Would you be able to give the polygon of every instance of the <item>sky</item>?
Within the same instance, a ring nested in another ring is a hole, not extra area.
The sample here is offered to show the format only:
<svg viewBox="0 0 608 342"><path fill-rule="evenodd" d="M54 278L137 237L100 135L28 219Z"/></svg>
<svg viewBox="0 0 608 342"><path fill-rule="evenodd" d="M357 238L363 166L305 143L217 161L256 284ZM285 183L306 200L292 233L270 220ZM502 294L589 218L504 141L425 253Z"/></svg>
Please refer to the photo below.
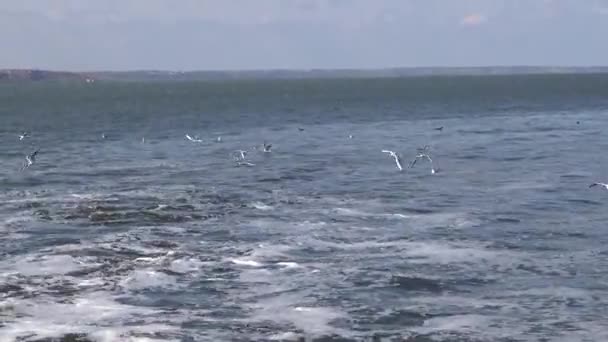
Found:
<svg viewBox="0 0 608 342"><path fill-rule="evenodd" d="M375 68L398 67L525 65L554 66L608 66L608 0L101 0L0 0L0 68L34 68L76 71L107 70L202 70Z"/></svg>

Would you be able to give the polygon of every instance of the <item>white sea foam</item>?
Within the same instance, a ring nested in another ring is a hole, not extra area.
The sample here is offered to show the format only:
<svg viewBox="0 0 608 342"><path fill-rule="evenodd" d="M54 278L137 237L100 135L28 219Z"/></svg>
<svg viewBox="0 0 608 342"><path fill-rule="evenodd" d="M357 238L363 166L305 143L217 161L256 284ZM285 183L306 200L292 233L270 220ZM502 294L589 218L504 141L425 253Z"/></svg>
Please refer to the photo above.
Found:
<svg viewBox="0 0 608 342"><path fill-rule="evenodd" d="M439 213L425 214L413 215L409 217L412 220L412 224L415 229L423 229L431 227L441 227L462 229L474 226L480 222L477 219L470 217L470 214L464 213L451 213Z"/></svg>
<svg viewBox="0 0 608 342"><path fill-rule="evenodd" d="M287 341L297 341L299 340L301 336L300 335L293 332L285 332L281 333L275 334L269 337L270 340Z"/></svg>
<svg viewBox="0 0 608 342"><path fill-rule="evenodd" d="M19 273L26 276L59 275L61 275L99 265L89 260L91 258L81 258L77 259L69 255L46 255L42 256L30 256L25 258L21 258L13 261L10 266ZM9 265L4 264L2 268L4 268Z"/></svg>
<svg viewBox="0 0 608 342"><path fill-rule="evenodd" d="M230 259L231 262L237 265L255 267L260 267L264 265L262 263L249 259Z"/></svg>
<svg viewBox="0 0 608 342"><path fill-rule="evenodd" d="M170 263L169 270L180 273L188 273L200 270L204 265L200 260L193 258L189 258L185 259L180 259L174 260Z"/></svg>
<svg viewBox="0 0 608 342"><path fill-rule="evenodd" d="M161 288L174 287L176 284L176 277L149 269L144 269L142 270L135 270L118 283L123 287L130 290L138 290L150 288Z"/></svg>
<svg viewBox="0 0 608 342"><path fill-rule="evenodd" d="M57 303L50 300L38 297L34 299L8 299L3 302L3 312L11 314L19 319L10 318L5 315L4 320L5 324L0 328L0 335L4 341L14 341L20 337L33 335L40 339L45 338L56 338L69 333L83 333L90 334L96 340L101 342L120 341L113 338L128 332L145 332L149 334L156 332L174 330L174 328L164 325L155 325L142 324L135 327L120 327L121 323L132 319L140 320L147 315L156 314L154 310L122 304L117 302L105 293L99 292L73 299L70 303Z"/></svg>
<svg viewBox="0 0 608 342"><path fill-rule="evenodd" d="M292 324L297 328L302 330L308 334L321 335L339 331L339 329L331 326L331 322L337 319L346 317L346 314L336 308L326 307L296 307L294 308L284 308L279 310L274 316L274 320L281 322L287 322Z"/></svg>
<svg viewBox="0 0 608 342"><path fill-rule="evenodd" d="M24 223L30 222L35 220L35 218L30 214L32 213L22 213L17 215L13 215L10 217L5 219L4 222L3 226L17 226Z"/></svg>
<svg viewBox="0 0 608 342"><path fill-rule="evenodd" d="M495 260L503 256L503 253L483 248L449 243L429 242L410 242L404 251L404 255L410 258L407 262L418 263L435 263L446 264L467 262L486 261Z"/></svg>
<svg viewBox="0 0 608 342"><path fill-rule="evenodd" d="M442 317L436 317L425 321L422 327L414 329L421 333L446 332L446 331L457 332L467 332L480 331L486 328L492 320L488 316L476 315L471 314L469 315L462 315Z"/></svg>
<svg viewBox="0 0 608 342"><path fill-rule="evenodd" d="M254 259L265 260L269 260L284 259L288 256L287 252L293 249L293 246L288 245L276 244L259 244L251 253L250 257Z"/></svg>
<svg viewBox="0 0 608 342"><path fill-rule="evenodd" d="M90 333L88 337L97 342L172 342L177 342L180 340L176 339L158 338L126 336L125 335L134 331L124 328L114 328L112 329L100 330ZM136 327L141 332L153 331L160 332L169 330L173 330L166 326L153 324Z"/></svg>
<svg viewBox="0 0 608 342"><path fill-rule="evenodd" d="M333 209L333 212L339 215L345 216L356 217L366 217L383 216L383 214L373 213L360 210L352 208L345 208L337 207Z"/></svg>
<svg viewBox="0 0 608 342"><path fill-rule="evenodd" d="M256 209L264 211L268 211L274 209L274 207L267 205L261 202L254 202L250 205Z"/></svg>
<svg viewBox="0 0 608 342"><path fill-rule="evenodd" d="M274 322L291 324L308 335L340 334L344 332L339 328L332 326L332 322L338 319L347 319L348 315L337 308L329 307L322 307L298 305L296 303L302 299L302 294L293 293L275 296L266 300L259 301L251 307L256 310L252 319L259 321L264 321L268 320Z"/></svg>
<svg viewBox="0 0 608 342"><path fill-rule="evenodd" d="M105 281L101 278L83 279L79 279L75 278L75 284L80 287L99 287L103 285L104 285Z"/></svg>
<svg viewBox="0 0 608 342"><path fill-rule="evenodd" d="M149 210L151 211L157 212L155 211L161 211L166 209L170 206L166 204L159 204L154 208Z"/></svg>

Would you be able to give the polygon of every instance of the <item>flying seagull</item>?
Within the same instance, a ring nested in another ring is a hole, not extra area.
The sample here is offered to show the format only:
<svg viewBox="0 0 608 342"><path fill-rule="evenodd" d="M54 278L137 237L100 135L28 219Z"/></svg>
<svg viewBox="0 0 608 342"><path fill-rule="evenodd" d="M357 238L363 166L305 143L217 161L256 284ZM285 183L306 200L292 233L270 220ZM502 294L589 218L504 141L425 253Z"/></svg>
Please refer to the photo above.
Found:
<svg viewBox="0 0 608 342"><path fill-rule="evenodd" d="M26 162L22 168L21 170L23 170L29 167L33 164L34 164L36 160L36 156L38 153L40 149L39 148L33 152L25 157L26 161Z"/></svg>
<svg viewBox="0 0 608 342"><path fill-rule="evenodd" d="M192 137L188 134L186 134L185 137L189 140L193 142L197 142L198 143L204 141L197 136L193 137Z"/></svg>
<svg viewBox="0 0 608 342"><path fill-rule="evenodd" d="M299 132L300 131L304 131L304 128L298 127Z"/></svg>
<svg viewBox="0 0 608 342"><path fill-rule="evenodd" d="M107 137L105 133L102 133L101 136L102 139L106 139L106 137Z"/></svg>
<svg viewBox="0 0 608 342"><path fill-rule="evenodd" d="M256 164L251 163L246 160L247 151L241 150L237 150L233 152L233 158L238 166L244 165L245 166L253 166Z"/></svg>
<svg viewBox="0 0 608 342"><path fill-rule="evenodd" d="M604 183L594 183L590 185L589 188L596 187L594 186L599 186L604 187L607 191L608 189L608 184Z"/></svg>
<svg viewBox="0 0 608 342"><path fill-rule="evenodd" d="M440 127L434 128L434 130L441 131L442 131L444 127L442 126Z"/></svg>
<svg viewBox="0 0 608 342"><path fill-rule="evenodd" d="M263 152L267 152L267 153L271 152L272 144L269 144L265 141L264 140L263 147Z"/></svg>
<svg viewBox="0 0 608 342"><path fill-rule="evenodd" d="M388 153L390 156L394 158L397 167L401 172L403 168L402 167L401 158L398 154L393 151L387 150L382 150L383 153Z"/></svg>
<svg viewBox="0 0 608 342"><path fill-rule="evenodd" d="M246 155L248 152L244 150L237 150L235 151L234 152L234 156L236 160L244 160L246 157Z"/></svg>
<svg viewBox="0 0 608 342"><path fill-rule="evenodd" d="M19 135L19 139L20 141L29 136L29 134L28 133L24 131L23 133Z"/></svg>
<svg viewBox="0 0 608 342"><path fill-rule="evenodd" d="M410 163L408 168L412 168L416 163L418 159L427 159L431 164L432 166L433 161L427 153L419 152L416 156Z"/></svg>

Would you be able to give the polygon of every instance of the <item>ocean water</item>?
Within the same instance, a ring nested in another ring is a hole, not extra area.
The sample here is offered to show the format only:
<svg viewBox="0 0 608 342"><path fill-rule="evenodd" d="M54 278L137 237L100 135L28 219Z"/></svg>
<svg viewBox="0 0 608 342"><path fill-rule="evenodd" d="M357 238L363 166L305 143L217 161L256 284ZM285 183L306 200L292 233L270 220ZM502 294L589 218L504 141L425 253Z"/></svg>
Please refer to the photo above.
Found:
<svg viewBox="0 0 608 342"><path fill-rule="evenodd" d="M434 77L400 79L241 81L182 83L48 83L0 84L0 341L437 341L608 341L608 191L588 184L608 180L608 141L603 130L608 124L608 75L539 75L535 76ZM407 164L423 145L429 145L438 173L431 174L428 162L400 172L382 149L395 150ZM251 167L237 166L229 154L238 149L248 150ZM25 155L40 147L37 163L20 173ZM256 150L265 140L274 145L271 154ZM202 144L185 140L185 133L201 136ZM20 142L17 135L26 129L32 135Z"/></svg>

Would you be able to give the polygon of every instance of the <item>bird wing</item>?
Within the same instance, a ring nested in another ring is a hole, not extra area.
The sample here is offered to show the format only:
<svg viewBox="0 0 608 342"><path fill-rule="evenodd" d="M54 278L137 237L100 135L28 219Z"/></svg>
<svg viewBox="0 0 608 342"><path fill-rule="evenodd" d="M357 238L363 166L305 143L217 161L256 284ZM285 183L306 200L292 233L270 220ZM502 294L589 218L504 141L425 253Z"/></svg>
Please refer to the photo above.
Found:
<svg viewBox="0 0 608 342"><path fill-rule="evenodd" d="M410 162L409 167L410 168L412 168L416 163L418 159L417 157L415 158Z"/></svg>
<svg viewBox="0 0 608 342"><path fill-rule="evenodd" d="M401 163L400 158L396 157L395 156L395 161L399 170L401 171L403 169Z"/></svg>

